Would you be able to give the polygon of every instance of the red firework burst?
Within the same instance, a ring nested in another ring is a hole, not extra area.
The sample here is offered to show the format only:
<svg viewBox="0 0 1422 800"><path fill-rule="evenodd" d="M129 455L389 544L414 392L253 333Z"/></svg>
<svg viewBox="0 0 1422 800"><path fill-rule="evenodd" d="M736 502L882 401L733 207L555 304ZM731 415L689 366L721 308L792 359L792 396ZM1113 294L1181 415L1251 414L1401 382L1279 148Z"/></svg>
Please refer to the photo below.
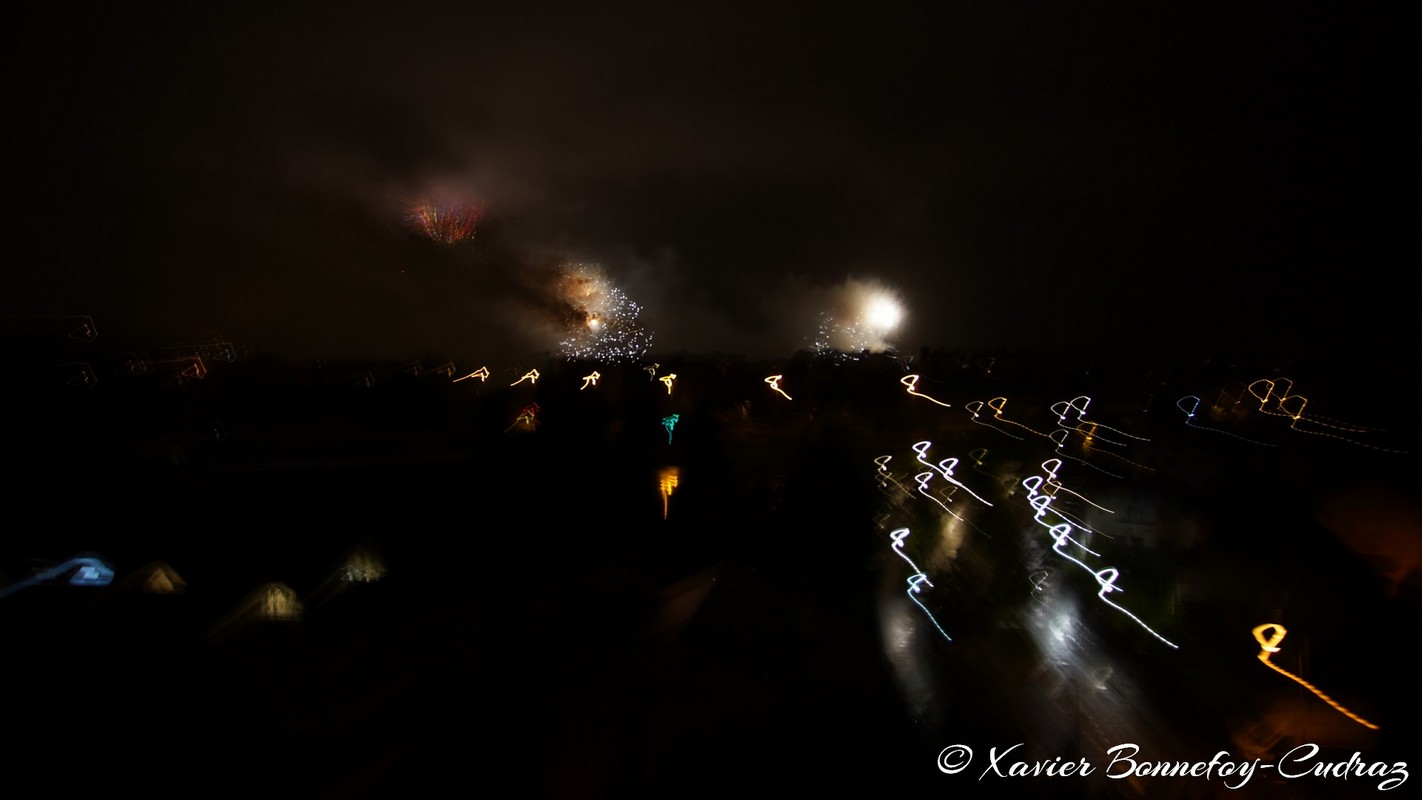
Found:
<svg viewBox="0 0 1422 800"><path fill-rule="evenodd" d="M478 223L484 214L485 205L458 201L440 201L424 200L415 205L408 214L409 223L430 239L445 244L453 244L473 237Z"/></svg>

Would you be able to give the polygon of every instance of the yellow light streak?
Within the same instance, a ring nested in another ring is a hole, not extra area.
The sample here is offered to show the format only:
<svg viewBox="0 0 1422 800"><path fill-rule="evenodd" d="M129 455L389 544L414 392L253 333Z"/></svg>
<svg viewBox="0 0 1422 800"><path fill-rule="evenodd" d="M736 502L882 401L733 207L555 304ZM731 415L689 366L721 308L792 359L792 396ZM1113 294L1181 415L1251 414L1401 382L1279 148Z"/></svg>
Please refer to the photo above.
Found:
<svg viewBox="0 0 1422 800"><path fill-rule="evenodd" d="M1261 646L1261 650L1257 657L1267 666L1308 689L1321 699L1347 717L1372 730L1380 730L1379 726L1368 721L1353 713L1332 699L1310 683L1299 677L1282 669L1270 661L1270 656L1280 651L1279 644L1288 632L1283 626L1276 623L1267 623L1255 627L1252 633ZM1275 631L1266 638L1263 632L1271 628Z"/></svg>
<svg viewBox="0 0 1422 800"><path fill-rule="evenodd" d="M1302 395L1292 394L1293 380L1281 378L1277 381L1266 379L1256 380L1247 387L1248 392L1260 401L1259 411L1267 415L1287 417L1291 420L1290 429L1303 433L1330 438L1367 448L1384 452L1404 454L1408 451L1383 447L1359 441L1323 431L1309 430L1299 427L1299 421L1332 429L1355 433L1378 432L1382 429L1364 427L1303 413L1308 403L1308 398ZM1271 398L1278 411L1270 410L1268 406ZM1255 387L1266 386L1262 393ZM1280 384L1284 387L1282 391L1278 391Z"/></svg>
<svg viewBox="0 0 1422 800"><path fill-rule="evenodd" d="M456 379L452 382L458 382L473 378L477 378L482 382L486 382L490 376L490 372L487 367L481 366L480 368L462 377Z"/></svg>
<svg viewBox="0 0 1422 800"><path fill-rule="evenodd" d="M907 391L911 396L922 397L944 407L951 407L951 405L940 401L925 394L920 393L915 389L920 379L920 375L912 374L900 379L900 383L905 386Z"/></svg>
<svg viewBox="0 0 1422 800"><path fill-rule="evenodd" d="M780 388L779 383L783 378L783 375L773 375L764 379L764 382L774 391L782 395L788 400L793 400L785 391Z"/></svg>
<svg viewBox="0 0 1422 800"><path fill-rule="evenodd" d="M1051 438L1049 435L1042 433L1015 421L1006 419L1001 416L1007 402L1007 397L1000 396L991 399L986 402L986 406L992 410L994 415L994 419L1014 425L1044 438Z"/></svg>

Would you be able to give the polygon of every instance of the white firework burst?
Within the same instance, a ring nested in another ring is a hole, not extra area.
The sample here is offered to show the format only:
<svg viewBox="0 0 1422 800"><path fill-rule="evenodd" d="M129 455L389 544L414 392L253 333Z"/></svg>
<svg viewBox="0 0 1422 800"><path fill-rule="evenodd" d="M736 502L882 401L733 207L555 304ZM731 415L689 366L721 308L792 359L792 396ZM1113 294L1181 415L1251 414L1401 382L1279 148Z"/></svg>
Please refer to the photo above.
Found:
<svg viewBox="0 0 1422 800"><path fill-rule="evenodd" d="M906 312L896 293L878 283L866 283L851 279L836 291L836 311L822 312L814 341L815 350L822 354L839 353L851 358L864 352L875 353L890 352L895 348L889 338L904 320Z"/></svg>
<svg viewBox="0 0 1422 800"><path fill-rule="evenodd" d="M568 360L591 360L615 363L640 359L650 350L653 335L638 322L642 308L615 286L599 266L588 264L568 264L561 269L557 290L557 298L566 311L564 323L565 336L560 343L560 351Z"/></svg>

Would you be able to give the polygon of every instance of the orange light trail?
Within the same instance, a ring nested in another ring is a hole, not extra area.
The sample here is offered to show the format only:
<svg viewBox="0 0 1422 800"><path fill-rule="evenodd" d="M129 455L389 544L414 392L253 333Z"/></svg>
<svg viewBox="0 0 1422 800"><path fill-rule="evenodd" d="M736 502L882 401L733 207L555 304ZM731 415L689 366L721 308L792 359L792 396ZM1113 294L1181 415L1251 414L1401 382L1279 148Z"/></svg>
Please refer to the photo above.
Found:
<svg viewBox="0 0 1422 800"><path fill-rule="evenodd" d="M1015 421L1006 419L1001 416L1007 402L1007 398L1000 396L991 399L984 404L994 412L994 419L1014 425L1044 438L1052 438L1047 435Z"/></svg>
<svg viewBox="0 0 1422 800"><path fill-rule="evenodd" d="M952 407L950 405L917 391L916 386L921 377L916 374L912 374L900 379L900 383L905 386L908 393L912 396L921 397L944 407Z"/></svg>
<svg viewBox="0 0 1422 800"><path fill-rule="evenodd" d="M664 468L659 472L659 488L663 505L663 519L667 520L669 513L669 498L679 484L679 467L672 466Z"/></svg>
<svg viewBox="0 0 1422 800"><path fill-rule="evenodd" d="M1253 628L1253 635L1262 647L1257 657L1266 665L1308 689L1321 699L1347 717L1372 730L1380 730L1379 726L1368 721L1351 712L1305 680L1282 669L1270 661L1271 654L1281 651L1278 645L1283 639L1287 632L1283 626L1276 623L1266 623ZM1271 627L1275 632L1266 639L1263 632Z"/></svg>

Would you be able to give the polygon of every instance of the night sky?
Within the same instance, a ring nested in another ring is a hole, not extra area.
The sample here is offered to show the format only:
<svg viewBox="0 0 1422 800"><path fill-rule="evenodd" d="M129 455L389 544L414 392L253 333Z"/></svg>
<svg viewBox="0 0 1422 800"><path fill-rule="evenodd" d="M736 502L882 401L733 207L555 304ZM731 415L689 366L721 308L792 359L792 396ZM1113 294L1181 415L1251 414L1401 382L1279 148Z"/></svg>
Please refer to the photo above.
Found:
<svg viewBox="0 0 1422 800"><path fill-rule="evenodd" d="M1404 314L1414 238L1403 231L1410 154L1401 20L1366 5L1093 3L886 5L681 3L555 11L530 3L310 3L29 5L5 26L5 284L0 311L14 318L88 314L102 336L134 345L218 336L273 355L491 358L556 352L558 334L544 310L548 267L572 261L597 263L641 307L656 350L786 356L810 343L816 319L851 280L877 282L901 296L908 318L892 339L897 348L1239 348L1352 361L1391 358L1390 343L1412 329ZM414 201L437 193L485 204L475 236L450 246L421 237L405 219Z"/></svg>
<svg viewBox="0 0 1422 800"><path fill-rule="evenodd" d="M1193 760L1271 731L1313 736L1351 723L1305 693L1311 680L1383 727L1366 758L1415 762L1416 658L1385 653L1422 615L1415 381L1413 36L1396 5L1185 2L764 3L355 2L37 3L7 9L0 59L4 212L0 277L0 394L11 413L8 550L0 560L0 625L15 673L6 706L20 742L9 783L81 774L100 788L198 785L234 796L402 797L506 783L526 797L723 797L756 784L785 797L843 794L848 786L1045 798L1129 795L1064 781L952 782L930 760L956 742L1102 760L1106 736L1150 745L1153 757ZM825 346L886 296L899 302L902 324L873 340L897 360ZM617 369L569 356L601 332L652 337ZM1260 777L1256 797L1371 797L1372 782L1302 781L1284 790ZM478 222L446 242L415 224L419 209L482 208ZM168 564L192 589L176 603L150 596L144 564ZM1276 665L1259 630L1295 631Z"/></svg>

